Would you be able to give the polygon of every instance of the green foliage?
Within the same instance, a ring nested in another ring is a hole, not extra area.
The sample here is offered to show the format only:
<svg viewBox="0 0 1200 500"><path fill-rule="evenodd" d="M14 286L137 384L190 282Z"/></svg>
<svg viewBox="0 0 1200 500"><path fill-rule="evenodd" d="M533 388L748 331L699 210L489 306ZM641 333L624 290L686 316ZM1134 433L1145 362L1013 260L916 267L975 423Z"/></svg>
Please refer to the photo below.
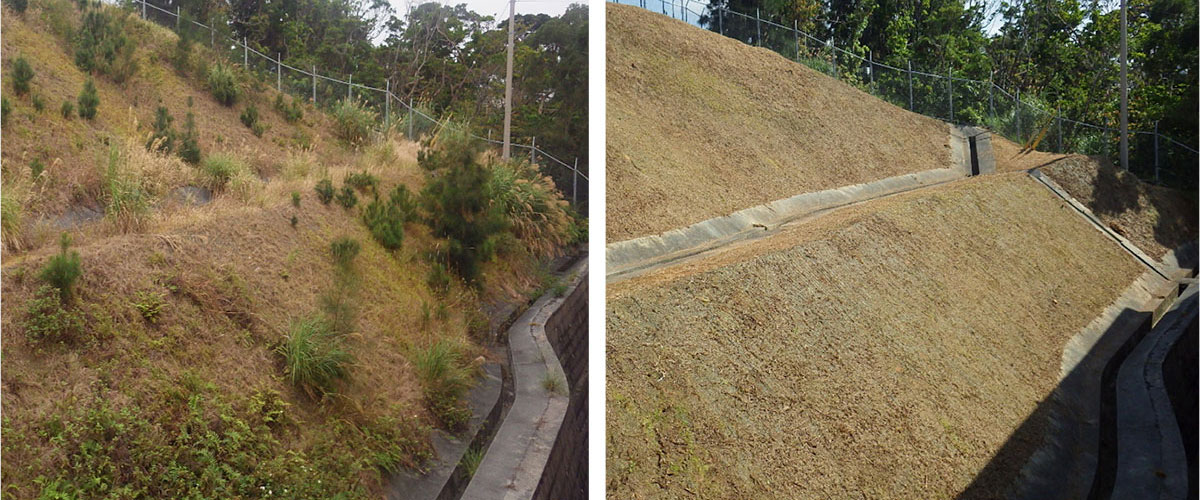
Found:
<svg viewBox="0 0 1200 500"><path fill-rule="evenodd" d="M366 172L348 173L344 180L344 184L352 187L361 192L377 193L379 182L377 177Z"/></svg>
<svg viewBox="0 0 1200 500"><path fill-rule="evenodd" d="M364 223L371 232L374 238L385 248L389 250L396 250L402 247L404 232L404 224L415 219L416 202L405 185L398 185L391 193L387 200L381 200L377 198L370 203L363 212L362 217Z"/></svg>
<svg viewBox="0 0 1200 500"><path fill-rule="evenodd" d="M41 159L36 158L32 160L30 165L31 169L31 177L35 180L39 178L43 172L45 168L45 166Z"/></svg>
<svg viewBox="0 0 1200 500"><path fill-rule="evenodd" d="M291 200L294 207L300 207L301 201L301 194L297 191L291 191Z"/></svg>
<svg viewBox="0 0 1200 500"><path fill-rule="evenodd" d="M75 62L83 72L98 72L108 76L116 83L123 83L138 70L134 54L134 44L125 33L125 17L116 18L110 9L98 8L88 8L84 16L82 25L76 33L75 46Z"/></svg>
<svg viewBox="0 0 1200 500"><path fill-rule="evenodd" d="M541 174L535 166L526 162L511 161L496 165L492 170L489 186L493 202L503 214L511 231L534 253L540 255L550 255L568 243L568 229L572 221L567 211L568 205L556 188L551 178Z"/></svg>
<svg viewBox="0 0 1200 500"><path fill-rule="evenodd" d="M27 8L28 0L5 0L4 3L11 9L18 14L23 14Z"/></svg>
<svg viewBox="0 0 1200 500"><path fill-rule="evenodd" d="M137 300L133 304L134 306L145 320L151 323L156 323L158 317L166 305L164 294L147 291L140 291L136 293Z"/></svg>
<svg viewBox="0 0 1200 500"><path fill-rule="evenodd" d="M148 213L150 206L150 195L143 187L139 173L128 166L126 157L122 155L120 149L115 145L110 148L108 162L103 174L104 198L106 209L106 216L124 230L134 229L140 226Z"/></svg>
<svg viewBox="0 0 1200 500"><path fill-rule="evenodd" d="M353 358L345 348L340 337L334 334L326 320L319 318L308 318L294 323L291 327L286 340L278 349L285 361L285 373L293 384L301 388L314 397L333 392L335 383L349 376L349 367L353 362Z"/></svg>
<svg viewBox="0 0 1200 500"><path fill-rule="evenodd" d="M251 104L248 104L241 114L240 117L240 121L248 128L253 128L258 123L259 117L258 111L255 105Z"/></svg>
<svg viewBox="0 0 1200 500"><path fill-rule="evenodd" d="M418 162L426 170L435 174L422 191L421 197L433 234L447 238L447 252L448 260L455 272L470 284L478 284L481 263L490 259L494 252L494 237L505 229L505 219L499 205L492 203L491 170L478 163L476 157L480 150L479 142L447 126L418 153Z"/></svg>
<svg viewBox="0 0 1200 500"><path fill-rule="evenodd" d="M444 265L439 262L433 262L427 276L426 283L430 290L439 295L444 296L449 291L451 280L451 276Z"/></svg>
<svg viewBox="0 0 1200 500"><path fill-rule="evenodd" d="M6 124L8 120L9 115L11 112L12 108L11 104L7 98L7 96L0 96L0 125Z"/></svg>
<svg viewBox="0 0 1200 500"><path fill-rule="evenodd" d="M318 182L314 188L319 200L322 204L327 205L333 200L334 194L334 189L332 183L329 179L323 179Z"/></svg>
<svg viewBox="0 0 1200 500"><path fill-rule="evenodd" d="M292 228L296 228L298 224L298 217L294 215L292 215L290 220L290 224Z"/></svg>
<svg viewBox="0 0 1200 500"><path fill-rule="evenodd" d="M32 343L44 340L55 342L72 342L78 339L84 327L84 323L82 315L75 311L64 308L59 291L50 285L42 285L25 307L25 317L21 324L26 336Z"/></svg>
<svg viewBox="0 0 1200 500"><path fill-rule="evenodd" d="M206 179L206 184L212 191L216 192L223 191L227 184L235 177L248 169L241 161L230 155L223 153L215 153L205 158L201 164L201 171Z"/></svg>
<svg viewBox="0 0 1200 500"><path fill-rule="evenodd" d="M63 102L60 109L61 116L65 119L70 119L74 117L74 103L68 100Z"/></svg>
<svg viewBox="0 0 1200 500"><path fill-rule="evenodd" d="M172 53L172 62L180 73L186 75L191 72L191 62L192 42L188 37L184 36L179 37ZM186 20L181 19L181 24Z"/></svg>
<svg viewBox="0 0 1200 500"><path fill-rule="evenodd" d="M361 245L357 240L347 237L341 237L331 242L331 253L334 259L335 264L341 269L349 268L357 256L361 249Z"/></svg>
<svg viewBox="0 0 1200 500"><path fill-rule="evenodd" d="M463 358L462 352L458 346L446 340L439 340L426 348L416 350L412 356L412 361L423 390L426 402L433 414L446 429L453 431L461 430L469 420L471 413L469 408L462 399L470 388L475 374L474 370Z"/></svg>
<svg viewBox="0 0 1200 500"><path fill-rule="evenodd" d="M337 201L343 208L348 209L352 208L356 205L358 200L354 190L350 185L344 185L338 192L336 199Z"/></svg>
<svg viewBox="0 0 1200 500"><path fill-rule="evenodd" d="M209 88L218 102L228 107L235 104L240 95L240 90L235 76L231 67L223 63L219 62L210 66L207 79Z"/></svg>
<svg viewBox="0 0 1200 500"><path fill-rule="evenodd" d="M287 104L283 94L277 94L274 104L275 110L281 114L288 123L294 124L303 118L303 111L298 100L294 98L290 98L290 104Z"/></svg>
<svg viewBox="0 0 1200 500"><path fill-rule="evenodd" d="M543 388L547 393L559 395L563 394L564 390L562 379L548 372L546 372L543 376L541 383Z"/></svg>
<svg viewBox="0 0 1200 500"><path fill-rule="evenodd" d="M334 135L349 146L357 146L365 143L368 139L377 119L376 113L357 100L344 99L335 103L330 112L334 121Z"/></svg>
<svg viewBox="0 0 1200 500"><path fill-rule="evenodd" d="M153 125L154 131L148 141L146 146L148 150L170 153L174 149L177 133L173 125L173 117L165 106L159 105L156 110L155 119Z"/></svg>
<svg viewBox="0 0 1200 500"><path fill-rule="evenodd" d="M10 74L13 91L18 95L23 95L28 93L30 89L30 84L35 75L33 70L27 59L23 56L18 56L13 62Z"/></svg>
<svg viewBox="0 0 1200 500"><path fill-rule="evenodd" d="M187 163L193 165L199 164L201 157L201 151L199 146L198 137L195 126L194 114L190 110L186 115L184 131L179 144L178 153L181 159ZM189 96L189 105L191 100Z"/></svg>
<svg viewBox="0 0 1200 500"><path fill-rule="evenodd" d="M250 128L253 134L257 137L262 137L266 130L266 123L256 121Z"/></svg>
<svg viewBox="0 0 1200 500"><path fill-rule="evenodd" d="M40 279L56 289L63 304L69 304L73 299L73 292L74 284L82 274L81 261L79 254L75 251L69 249L71 238L65 231L60 237L60 252L52 257L42 269L39 275Z"/></svg>
<svg viewBox="0 0 1200 500"><path fill-rule="evenodd" d="M33 94L31 100L32 104L36 112L41 113L45 108L45 102L43 98L38 94Z"/></svg>
<svg viewBox="0 0 1200 500"><path fill-rule="evenodd" d="M460 461L462 465L464 473L467 478L473 477L483 459L484 453L483 448L473 447L466 451Z"/></svg>
<svg viewBox="0 0 1200 500"><path fill-rule="evenodd" d="M22 234L22 228L23 208L21 203L17 198L12 195L11 192L0 195L0 237L7 248L19 248Z"/></svg>
<svg viewBox="0 0 1200 500"><path fill-rule="evenodd" d="M77 101L79 116L86 119L90 120L95 118L100 101L93 80L89 77L85 82Z"/></svg>

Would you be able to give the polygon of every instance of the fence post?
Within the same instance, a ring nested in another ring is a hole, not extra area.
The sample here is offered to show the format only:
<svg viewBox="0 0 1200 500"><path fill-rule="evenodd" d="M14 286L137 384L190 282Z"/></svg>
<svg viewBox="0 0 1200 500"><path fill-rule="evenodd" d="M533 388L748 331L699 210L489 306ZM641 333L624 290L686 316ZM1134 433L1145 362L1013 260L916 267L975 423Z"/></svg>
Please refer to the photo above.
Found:
<svg viewBox="0 0 1200 500"><path fill-rule="evenodd" d="M181 20L180 12L180 8L177 4L177 9L175 23L175 28L178 33L180 29L180 18Z"/></svg>
<svg viewBox="0 0 1200 500"><path fill-rule="evenodd" d="M988 88L989 92L989 116L994 118L994 103L993 96L994 92L993 89L994 85L992 82L993 75L989 74Z"/></svg>
<svg viewBox="0 0 1200 500"><path fill-rule="evenodd" d="M243 42L242 42L244 53L243 65L248 71L248 48L247 41L246 37L243 37Z"/></svg>
<svg viewBox="0 0 1200 500"><path fill-rule="evenodd" d="M413 121L414 117L413 108L413 100L411 96L408 105L408 136L410 140L414 140L413 133Z"/></svg>
<svg viewBox="0 0 1200 500"><path fill-rule="evenodd" d="M955 122L954 116L953 95L953 68L951 64L948 69L948 77L947 75L948 83L949 119L951 123Z"/></svg>
<svg viewBox="0 0 1200 500"><path fill-rule="evenodd" d="M874 85L873 64L873 59L872 52L869 48L868 53L868 72L870 85Z"/></svg>
<svg viewBox="0 0 1200 500"><path fill-rule="evenodd" d="M143 19L147 19L146 10L146 0L141 0L142 6L142 10L141 14Z"/></svg>
<svg viewBox="0 0 1200 500"><path fill-rule="evenodd" d="M1154 134L1154 158L1155 180L1156 184L1160 182L1159 142L1159 135L1158 131L1159 123L1156 119L1155 123Z"/></svg>
<svg viewBox="0 0 1200 500"><path fill-rule="evenodd" d="M353 82L352 84L353 79L352 74L350 74L348 79L347 94L347 100L350 100L352 96L351 95L352 88Z"/></svg>
<svg viewBox="0 0 1200 500"><path fill-rule="evenodd" d="M316 69L314 64L312 67L312 101L315 107L316 103Z"/></svg>
<svg viewBox="0 0 1200 500"><path fill-rule="evenodd" d="M760 9L756 8L756 26L757 36L756 41L758 46L762 46L761 24L760 13Z"/></svg>
<svg viewBox="0 0 1200 500"><path fill-rule="evenodd" d="M909 111L915 111L913 92L912 78L911 59L907 61L907 67L909 98Z"/></svg>
<svg viewBox="0 0 1200 500"><path fill-rule="evenodd" d="M276 58L277 66L277 91L282 92L281 79L281 54L277 52L277 60Z"/></svg>
<svg viewBox="0 0 1200 500"><path fill-rule="evenodd" d="M215 29L213 26L214 22L210 19L210 48L215 50Z"/></svg>
<svg viewBox="0 0 1200 500"><path fill-rule="evenodd" d="M682 1L680 3L680 8L681 20L686 23L687 22L686 17L686 3Z"/></svg>
<svg viewBox="0 0 1200 500"><path fill-rule="evenodd" d="M385 95L385 123L390 123L390 99L391 95L390 90L390 78L385 81L386 82Z"/></svg>
<svg viewBox="0 0 1200 500"><path fill-rule="evenodd" d="M1014 106L1015 114L1016 125L1017 135L1018 142L1024 143L1021 127L1020 110L1020 91L1019 87L1016 91L1016 101Z"/></svg>
<svg viewBox="0 0 1200 500"><path fill-rule="evenodd" d="M536 144L536 137L533 137L531 143L531 163L536 165L536 151L537 153Z"/></svg>
<svg viewBox="0 0 1200 500"><path fill-rule="evenodd" d="M574 163L573 175L572 190L572 206L577 205L577 196L578 162L578 157L576 157Z"/></svg>
<svg viewBox="0 0 1200 500"><path fill-rule="evenodd" d="M719 32L723 37L723 16L724 8L722 7L718 9L719 23Z"/></svg>
<svg viewBox="0 0 1200 500"><path fill-rule="evenodd" d="M835 47L833 44L833 38L829 38L828 45L830 49L831 55L832 64L835 78L840 80L839 74L837 66L837 52Z"/></svg>
<svg viewBox="0 0 1200 500"><path fill-rule="evenodd" d="M800 59L800 40L798 28L798 22L794 18L794 25L793 29L795 37L796 51L796 60L799 61Z"/></svg>
<svg viewBox="0 0 1200 500"><path fill-rule="evenodd" d="M1055 118L1058 131L1058 153L1063 153L1063 136L1062 132L1061 109L1061 105L1056 106L1056 118Z"/></svg>

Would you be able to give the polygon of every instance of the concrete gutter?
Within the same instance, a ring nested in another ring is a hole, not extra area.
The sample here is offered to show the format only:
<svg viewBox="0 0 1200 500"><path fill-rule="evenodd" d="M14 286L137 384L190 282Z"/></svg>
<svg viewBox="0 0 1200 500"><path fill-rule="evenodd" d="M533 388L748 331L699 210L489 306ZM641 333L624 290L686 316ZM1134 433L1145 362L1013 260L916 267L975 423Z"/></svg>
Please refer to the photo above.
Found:
<svg viewBox="0 0 1200 500"><path fill-rule="evenodd" d="M815 192L801 194L738 211L729 215L710 219L664 233L611 243L606 246L607 281L611 283L627 278L640 271L740 240L760 235L765 231L797 219L844 206L916 189L955 181L972 175L973 170L983 173L995 172L995 164L990 143L990 133L971 127L949 126L950 168L937 169L891 177L870 182ZM970 146L972 139L976 144L974 156Z"/></svg>
<svg viewBox="0 0 1200 500"><path fill-rule="evenodd" d="M563 368L546 334L545 325L586 276L587 260L582 258L567 275L572 277L563 296L544 295L516 320L509 331L510 366L512 370L515 396L514 401L461 498L490 500L503 499L531 499L537 489L568 407L570 390ZM543 384L547 378L556 379L563 390L555 392L547 391Z"/></svg>
<svg viewBox="0 0 1200 500"><path fill-rule="evenodd" d="M1117 379L1117 457L1116 476L1111 498L1169 499L1181 499L1186 497L1188 490L1188 464L1180 432L1164 380L1163 364L1167 354L1197 316L1197 285L1191 284L1150 334L1136 347L1123 364Z"/></svg>

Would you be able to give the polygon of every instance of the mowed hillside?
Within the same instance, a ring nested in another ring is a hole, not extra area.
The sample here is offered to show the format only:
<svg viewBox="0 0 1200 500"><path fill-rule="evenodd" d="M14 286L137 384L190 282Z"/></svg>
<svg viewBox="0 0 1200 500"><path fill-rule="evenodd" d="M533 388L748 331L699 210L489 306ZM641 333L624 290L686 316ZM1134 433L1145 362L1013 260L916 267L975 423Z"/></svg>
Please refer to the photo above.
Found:
<svg viewBox="0 0 1200 500"><path fill-rule="evenodd" d="M942 122L903 110L766 49L756 48L637 7L609 4L607 10L607 241L614 242L664 232L749 207L798 194L866 182L897 175L949 166L948 127Z"/></svg>

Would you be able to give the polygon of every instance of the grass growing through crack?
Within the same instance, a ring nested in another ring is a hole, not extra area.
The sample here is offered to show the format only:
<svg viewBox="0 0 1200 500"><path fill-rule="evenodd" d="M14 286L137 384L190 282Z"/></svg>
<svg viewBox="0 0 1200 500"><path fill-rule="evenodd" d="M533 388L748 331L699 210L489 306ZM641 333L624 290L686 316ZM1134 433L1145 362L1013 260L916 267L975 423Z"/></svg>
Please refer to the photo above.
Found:
<svg viewBox="0 0 1200 500"><path fill-rule="evenodd" d="M479 448L472 447L465 452L460 461L463 467L463 470L467 478L473 477L484 456L484 450Z"/></svg>

